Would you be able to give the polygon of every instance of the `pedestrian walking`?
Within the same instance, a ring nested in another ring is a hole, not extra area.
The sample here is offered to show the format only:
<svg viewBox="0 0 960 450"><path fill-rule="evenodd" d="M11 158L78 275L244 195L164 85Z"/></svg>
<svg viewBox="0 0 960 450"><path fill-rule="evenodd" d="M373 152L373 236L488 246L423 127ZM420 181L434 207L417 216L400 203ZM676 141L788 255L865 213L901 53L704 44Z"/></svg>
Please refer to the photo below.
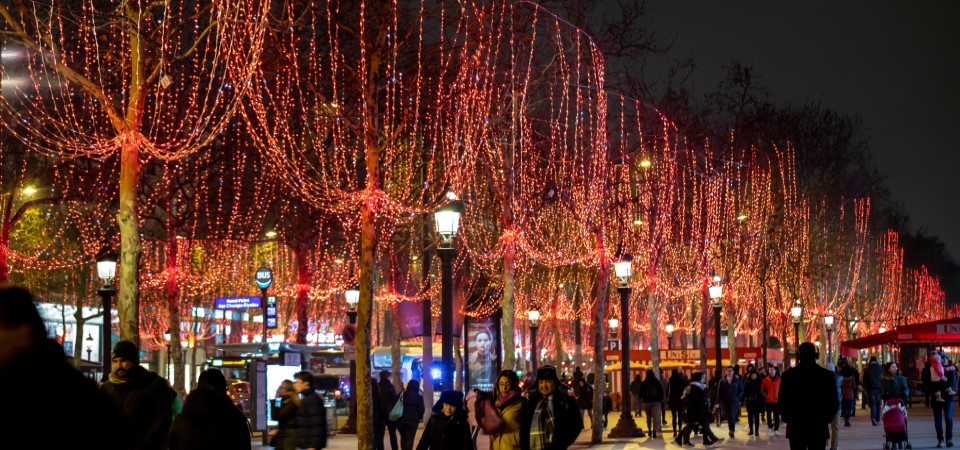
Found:
<svg viewBox="0 0 960 450"><path fill-rule="evenodd" d="M645 377L641 384L641 402L643 410L646 415L647 428L650 438L657 438L657 433L662 431L660 420L661 416L660 411L661 404L665 396L661 383L657 378L653 370L647 370Z"/></svg>
<svg viewBox="0 0 960 450"><path fill-rule="evenodd" d="M200 373L196 386L186 398L181 414L176 417L170 431L169 450L204 450L213 448L244 449L251 449L251 437L247 419L227 394L227 382L222 372L217 369L208 369Z"/></svg>
<svg viewBox="0 0 960 450"><path fill-rule="evenodd" d="M870 411L872 425L876 426L880 423L881 403L881 388L882 390L881 377L883 371L875 356L872 356L866 368L864 368L862 384L865 398L868 404Z"/></svg>
<svg viewBox="0 0 960 450"><path fill-rule="evenodd" d="M853 411L855 410L856 402L857 387L856 380L854 376L854 371L851 366L847 365L841 368L841 416L844 421L844 427L851 427L850 419L853 415Z"/></svg>
<svg viewBox="0 0 960 450"><path fill-rule="evenodd" d="M897 364L894 362L888 362L883 365L883 373L881 377L881 390L880 398L883 402L891 398L899 398L905 403L909 395L909 390L907 380L899 371Z"/></svg>
<svg viewBox="0 0 960 450"><path fill-rule="evenodd" d="M669 406L671 413L671 419L673 435L675 438L679 429L683 427L683 418L684 412L682 400L684 390L687 384L687 380L683 376L678 369L673 369L669 380L667 393Z"/></svg>
<svg viewBox="0 0 960 450"><path fill-rule="evenodd" d="M924 361L924 366L921 372L921 388L924 394L924 405L928 407L931 406L932 391L931 366L931 362L928 360Z"/></svg>
<svg viewBox="0 0 960 450"><path fill-rule="evenodd" d="M780 414L778 407L779 394L781 382L779 371L776 367L772 366L768 368L768 376L763 381L761 385L761 393L763 394L766 413L766 420L768 429L767 436L779 436Z"/></svg>
<svg viewBox="0 0 960 450"><path fill-rule="evenodd" d="M638 373L633 380L630 385L630 394L632 397L632 406L634 409L634 417L641 417L641 412L642 410L640 396L642 381L642 376Z"/></svg>
<svg viewBox="0 0 960 450"><path fill-rule="evenodd" d="M397 421L397 427L400 432L401 450L413 450L416 433L420 423L423 419L425 411L425 406L423 397L420 391L420 380L412 379L407 384L402 396L403 413Z"/></svg>
<svg viewBox="0 0 960 450"><path fill-rule="evenodd" d="M299 449L318 450L326 447L327 433L327 422L326 411L322 400L314 389L312 372L302 371L295 374L293 385L294 390L299 396L299 402L297 414L297 430L296 434Z"/></svg>
<svg viewBox="0 0 960 450"><path fill-rule="evenodd" d="M662 389L664 393L663 400L660 406L660 423L661 427L666 424L667 398L666 394L669 386L669 382L663 368L659 368L659 373L658 380L660 381Z"/></svg>
<svg viewBox="0 0 960 450"><path fill-rule="evenodd" d="M523 423L520 436L521 448L525 450L561 450L566 449L572 445L583 428L582 416L574 399L558 389L559 381L555 367L547 365L537 369L537 390L530 394L526 408L522 411Z"/></svg>
<svg viewBox="0 0 960 450"><path fill-rule="evenodd" d="M115 344L112 353L112 369L107 380L102 386L103 390L123 412L127 420L126 423L134 437L135 448L141 450L166 449L168 445L168 437L173 417L172 407L175 395L167 380L154 373L143 368L140 364L138 348L132 341L122 340Z"/></svg>
<svg viewBox="0 0 960 450"><path fill-rule="evenodd" d="M778 400L778 406L782 417L787 426L787 434L791 450L824 450L829 436L828 426L835 417L839 407L839 397L837 392L836 377L834 373L818 365L819 353L815 345L810 342L804 342L797 349L797 365L783 375Z"/></svg>
<svg viewBox="0 0 960 450"><path fill-rule="evenodd" d="M462 392L449 390L443 392L433 408L434 413L428 422L417 446L417 450L442 450L446 449L467 450L473 450L475 446L470 433L467 415L464 406L464 396Z"/></svg>
<svg viewBox="0 0 960 450"><path fill-rule="evenodd" d="M693 446L689 436L697 429L701 429L703 437L703 445L708 446L723 442L723 438L719 438L710 430L710 424L712 420L705 382L705 376L703 372L694 372L691 377L691 381L684 391L683 396L683 402L685 410L684 419L685 423L679 434L674 440L677 445L688 446Z"/></svg>
<svg viewBox="0 0 960 450"><path fill-rule="evenodd" d="M837 450L837 447L839 439L839 427L842 405L842 387L843 377L838 373L838 369L830 361L824 366L827 370L834 374L838 400L838 409L830 425L830 450Z"/></svg>
<svg viewBox="0 0 960 450"><path fill-rule="evenodd" d="M604 428L607 428L608 424L608 415L613 409L613 404L610 391L606 389L603 394L602 401L602 423Z"/></svg>
<svg viewBox="0 0 960 450"><path fill-rule="evenodd" d="M756 370L747 372L747 377L744 383L744 400L747 411L749 431L747 435L754 436L759 436L759 431L761 423L761 416L764 409L764 397L761 391L761 381L759 373Z"/></svg>
<svg viewBox="0 0 960 450"><path fill-rule="evenodd" d="M585 414L591 421L591 427L594 426L592 413L593 405L593 388L589 385L585 379L581 378L577 380L575 386L577 386L576 392L577 394L576 400L580 413L581 419Z"/></svg>
<svg viewBox="0 0 960 450"><path fill-rule="evenodd" d="M936 433L938 442L937 447L940 448L943 446L945 437L947 447L953 447L953 414L954 410L955 394L941 394L942 401L932 401L931 405L933 412ZM944 357L945 366L945 374L947 378L948 385L953 391L957 392L957 373L950 360ZM948 370L952 367L955 370Z"/></svg>
<svg viewBox="0 0 960 450"><path fill-rule="evenodd" d="M293 382L290 380L283 380L278 388L275 401L272 407L272 418L279 423L277 428L272 431L270 445L278 450L296 450L297 443L296 438L296 417L298 409L298 403L293 400L297 395L293 388Z"/></svg>
<svg viewBox="0 0 960 450"><path fill-rule="evenodd" d="M4 448L16 449L47 448L63 449L81 447L80 440L88 445L110 450L125 450L135 448L132 436L119 407L93 382L67 363L62 345L48 337L46 327L36 307L33 295L25 289L14 287L0 288L0 398L4 404L0 411L0 430ZM57 416L56 423L51 422L54 412Z"/></svg>
<svg viewBox="0 0 960 450"><path fill-rule="evenodd" d="M527 400L522 396L518 378L515 372L508 370L504 370L499 374L497 383L494 388L495 407L500 416L502 423L498 431L490 434L492 450L517 450L521 449L520 440L520 431L522 424L522 412Z"/></svg>
<svg viewBox="0 0 960 450"><path fill-rule="evenodd" d="M728 425L728 432L730 437L733 438L735 434L735 428L739 413L739 406L740 400L744 394L744 387L742 381L736 373L735 368L732 366L726 369L726 374L720 381L718 388L718 396L721 410L726 418Z"/></svg>
<svg viewBox="0 0 960 450"><path fill-rule="evenodd" d="M392 373L386 370L381 370L379 374L380 380L379 385L381 401L379 412L382 416L380 419L384 421L392 450L398 450L399 446L397 436L397 425L395 421L389 419L390 412L399 399L399 396L396 389L390 380Z"/></svg>
<svg viewBox="0 0 960 450"><path fill-rule="evenodd" d="M389 414L389 410L385 415L383 411L384 407L384 402L380 390L379 384L376 378L371 377L371 395L373 410L372 414L373 442L375 450L384 450L385 446L384 441L387 421Z"/></svg>

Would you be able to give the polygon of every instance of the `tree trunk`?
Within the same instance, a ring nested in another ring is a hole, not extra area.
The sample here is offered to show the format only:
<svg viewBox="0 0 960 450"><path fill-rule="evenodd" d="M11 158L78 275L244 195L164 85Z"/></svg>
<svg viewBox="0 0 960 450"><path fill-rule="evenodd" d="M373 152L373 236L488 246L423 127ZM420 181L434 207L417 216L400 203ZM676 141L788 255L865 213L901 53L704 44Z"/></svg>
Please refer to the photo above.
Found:
<svg viewBox="0 0 960 450"><path fill-rule="evenodd" d="M309 328L309 319L307 309L307 304L310 280L311 276L308 260L308 245L298 242L296 245L295 253L297 272L297 296L295 302L295 310L298 324L296 338L296 343L301 344L307 344L307 335Z"/></svg>
<svg viewBox="0 0 960 450"><path fill-rule="evenodd" d="M504 255L503 295L502 306L502 334L504 354L503 369L516 370L515 351L516 346L515 337L515 315L514 302L515 280L515 260L514 249L511 244L507 249Z"/></svg>
<svg viewBox="0 0 960 450"><path fill-rule="evenodd" d="M660 375L659 342L658 312L655 295L653 293L655 287L651 285L646 287L644 291L650 324L650 343L651 361L652 369L658 378Z"/></svg>
<svg viewBox="0 0 960 450"><path fill-rule="evenodd" d="M727 325L726 323L728 342L728 346L730 358L730 366L737 365L738 360L737 353L737 348L735 332L735 319L736 319L734 311L735 307L731 302L727 302Z"/></svg>
<svg viewBox="0 0 960 450"><path fill-rule="evenodd" d="M120 339L133 341L139 346L139 288L138 269L142 251L137 212L137 189L141 171L138 145L135 140L126 139L121 150L118 225L121 241L119 271L119 293L117 307L120 326Z"/></svg>
<svg viewBox="0 0 960 450"><path fill-rule="evenodd" d="M3 206L3 211L2 224L0 224L0 287L8 285L9 280L9 265L7 260L9 251L9 239L12 226L11 218L14 194L6 194L7 198Z"/></svg>
<svg viewBox="0 0 960 450"><path fill-rule="evenodd" d="M596 231L596 244L599 255L599 264L596 281L597 285L595 306L592 326L593 346L594 351L592 372L594 376L594 405L602 405L604 392L603 351L605 347L605 340L603 324L607 317L607 300L609 293L610 262L605 252L602 232ZM596 425L602 423L602 408L594 407L591 419L591 445L601 444L603 427Z"/></svg>
<svg viewBox="0 0 960 450"><path fill-rule="evenodd" d="M392 381L398 392L402 392L403 388L403 382L401 378L402 357L401 352L400 320L397 308L388 308L386 313L391 315L391 319L389 322L391 339L391 370L393 374Z"/></svg>
<svg viewBox="0 0 960 450"><path fill-rule="evenodd" d="M166 245L165 266L166 277L164 290L167 301L169 322L169 331L170 337L168 358L170 358L174 367L174 380L173 389L182 397L185 393L185 377L184 362L182 356L182 347L180 337L180 326L181 318L179 297L180 293L177 280L178 274L178 264L177 260L178 246L177 232L174 227L168 226L168 241Z"/></svg>

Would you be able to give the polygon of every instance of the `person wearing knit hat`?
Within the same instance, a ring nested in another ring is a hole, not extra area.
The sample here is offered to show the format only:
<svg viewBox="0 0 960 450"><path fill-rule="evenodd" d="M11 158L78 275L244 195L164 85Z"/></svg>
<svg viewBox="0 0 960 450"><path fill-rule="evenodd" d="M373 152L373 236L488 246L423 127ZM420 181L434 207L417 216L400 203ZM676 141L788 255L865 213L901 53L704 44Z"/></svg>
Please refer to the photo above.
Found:
<svg viewBox="0 0 960 450"><path fill-rule="evenodd" d="M428 422L417 446L417 450L434 450L453 449L474 450L474 443L470 431L467 415L464 409L464 393L457 391L449 390L441 393L440 398L433 407L434 413Z"/></svg>
<svg viewBox="0 0 960 450"><path fill-rule="evenodd" d="M144 450L151 449L166 449L173 416L173 405L176 394L165 379L153 372L148 371L139 365L139 350L134 342L123 340L114 345L112 353L112 370L102 388L103 392L124 412L127 426L134 436L135 448Z"/></svg>
<svg viewBox="0 0 960 450"><path fill-rule="evenodd" d="M583 428L583 423L576 400L559 389L560 382L555 366L546 365L541 367L537 371L537 389L531 393L526 406L521 413L523 425L520 432L520 439L521 447L525 450L565 449L572 445Z"/></svg>

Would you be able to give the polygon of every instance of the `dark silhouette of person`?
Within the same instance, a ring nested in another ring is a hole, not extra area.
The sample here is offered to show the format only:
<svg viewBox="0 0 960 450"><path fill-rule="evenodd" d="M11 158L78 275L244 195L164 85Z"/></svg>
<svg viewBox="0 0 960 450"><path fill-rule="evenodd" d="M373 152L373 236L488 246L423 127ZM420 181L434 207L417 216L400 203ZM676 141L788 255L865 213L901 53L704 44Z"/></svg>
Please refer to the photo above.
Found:
<svg viewBox="0 0 960 450"><path fill-rule="evenodd" d="M778 401L781 417L787 425L787 434L791 450L824 450L829 436L829 425L833 420L839 407L839 399L837 392L836 377L834 373L818 365L819 353L815 345L810 342L803 342L798 349L798 365L783 374Z"/></svg>
<svg viewBox="0 0 960 450"><path fill-rule="evenodd" d="M120 409L97 387L95 382L86 378L67 363L63 347L48 337L43 321L36 308L33 296L25 289L14 287L0 288L0 397L4 405L0 410L0 431L3 437L3 448L76 448L80 437L89 447L116 450L133 448L133 440ZM60 417L53 423L53 417Z"/></svg>

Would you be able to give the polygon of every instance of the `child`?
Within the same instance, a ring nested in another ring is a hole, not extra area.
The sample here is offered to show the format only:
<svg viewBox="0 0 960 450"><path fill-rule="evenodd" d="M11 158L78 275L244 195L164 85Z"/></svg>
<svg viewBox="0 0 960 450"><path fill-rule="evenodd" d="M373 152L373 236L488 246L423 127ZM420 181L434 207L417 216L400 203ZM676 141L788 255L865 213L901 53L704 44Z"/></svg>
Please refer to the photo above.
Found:
<svg viewBox="0 0 960 450"><path fill-rule="evenodd" d="M951 395L955 393L948 385L940 353L934 352L930 355L931 371L931 384L934 391L935 401L942 402L941 391L945 391L946 395Z"/></svg>

